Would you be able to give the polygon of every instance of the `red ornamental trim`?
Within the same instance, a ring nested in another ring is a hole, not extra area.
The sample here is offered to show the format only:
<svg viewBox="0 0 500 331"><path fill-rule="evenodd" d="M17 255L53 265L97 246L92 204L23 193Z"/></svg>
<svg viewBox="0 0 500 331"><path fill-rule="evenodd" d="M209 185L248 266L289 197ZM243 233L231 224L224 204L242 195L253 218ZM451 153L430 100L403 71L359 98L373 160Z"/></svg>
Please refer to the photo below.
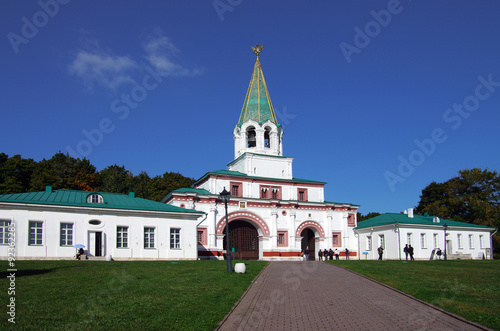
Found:
<svg viewBox="0 0 500 331"><path fill-rule="evenodd" d="M306 228L311 227L317 230L319 234L320 237L325 237L325 233L323 229L320 224L314 221L306 221L302 223L301 223L297 229L296 233L296 237L300 237L301 232Z"/></svg>
<svg viewBox="0 0 500 331"><path fill-rule="evenodd" d="M262 218L255 214L251 212L246 211L242 212L239 211L228 214L228 221L230 222L236 220L245 220L257 226L261 231L263 236L269 236L270 234L269 228L266 223ZM225 227L225 215L219 221L217 225L217 229L216 233L221 236Z"/></svg>

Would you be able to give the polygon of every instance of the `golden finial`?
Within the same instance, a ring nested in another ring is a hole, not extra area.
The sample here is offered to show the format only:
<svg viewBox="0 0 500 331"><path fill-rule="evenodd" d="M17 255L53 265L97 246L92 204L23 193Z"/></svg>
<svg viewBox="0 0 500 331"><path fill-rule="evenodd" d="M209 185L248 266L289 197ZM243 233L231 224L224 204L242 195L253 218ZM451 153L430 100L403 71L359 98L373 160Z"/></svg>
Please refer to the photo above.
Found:
<svg viewBox="0 0 500 331"><path fill-rule="evenodd" d="M257 56L258 57L260 52L261 52L263 48L263 44L261 45L257 44L254 48L252 45L253 54L254 52Z"/></svg>

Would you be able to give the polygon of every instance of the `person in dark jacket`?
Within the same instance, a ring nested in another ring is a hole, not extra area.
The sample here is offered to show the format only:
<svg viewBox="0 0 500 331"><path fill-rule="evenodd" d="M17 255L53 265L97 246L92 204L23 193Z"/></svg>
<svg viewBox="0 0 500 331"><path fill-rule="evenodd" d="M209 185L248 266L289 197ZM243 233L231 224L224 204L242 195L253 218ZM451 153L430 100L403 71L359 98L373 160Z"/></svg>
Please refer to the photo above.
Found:
<svg viewBox="0 0 500 331"><path fill-rule="evenodd" d="M318 255L318 261L322 261L323 251L320 249L319 248Z"/></svg>
<svg viewBox="0 0 500 331"><path fill-rule="evenodd" d="M333 254L334 254L332 249L330 247L329 254L329 260L333 260Z"/></svg>
<svg viewBox="0 0 500 331"><path fill-rule="evenodd" d="M414 248L410 245L409 244L408 250L410 257L410 258L413 262L414 258L413 256L414 252Z"/></svg>

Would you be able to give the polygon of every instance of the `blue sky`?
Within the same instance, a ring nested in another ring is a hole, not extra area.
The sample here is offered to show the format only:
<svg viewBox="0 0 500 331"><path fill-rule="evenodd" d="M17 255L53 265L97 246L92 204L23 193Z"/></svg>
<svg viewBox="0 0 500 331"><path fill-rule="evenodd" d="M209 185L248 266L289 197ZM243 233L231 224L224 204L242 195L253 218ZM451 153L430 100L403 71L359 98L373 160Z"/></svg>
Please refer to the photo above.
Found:
<svg viewBox="0 0 500 331"><path fill-rule="evenodd" d="M137 175L142 169L152 176L174 171L197 179L208 171L224 169L234 156L232 130L237 122L255 61L251 46L265 44L260 59L273 104L279 121L284 127L284 155L294 157L294 177L327 182L325 200L359 204L361 212L398 212L417 204L422 189L433 181L444 181L457 175L458 170L476 167L499 171L500 36L500 2L491 0L473 1L450 0L436 1L259 1L237 0L195 1L96 1L43 0L5 2L0 15L0 28L3 35L0 52L2 104L1 111L0 152L39 160L49 158L59 151L86 158L100 170L111 164L123 165Z"/></svg>

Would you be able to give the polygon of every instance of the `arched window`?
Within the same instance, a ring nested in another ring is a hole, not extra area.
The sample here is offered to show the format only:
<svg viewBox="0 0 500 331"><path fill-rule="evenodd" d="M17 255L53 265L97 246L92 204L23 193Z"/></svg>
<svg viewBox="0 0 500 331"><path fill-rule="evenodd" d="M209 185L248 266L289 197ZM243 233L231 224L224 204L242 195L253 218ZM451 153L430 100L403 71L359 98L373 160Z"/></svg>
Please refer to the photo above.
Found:
<svg viewBox="0 0 500 331"><path fill-rule="evenodd" d="M101 195L97 194L93 193L95 194L92 194L88 195L87 199L87 203L103 203L103 199Z"/></svg>
<svg viewBox="0 0 500 331"><path fill-rule="evenodd" d="M264 147L266 148L270 148L270 131L272 131L268 128L266 128L264 134Z"/></svg>
<svg viewBox="0 0 500 331"><path fill-rule="evenodd" d="M256 135L255 128L253 127L249 127L247 130L247 138L248 146L249 148L256 147Z"/></svg>

